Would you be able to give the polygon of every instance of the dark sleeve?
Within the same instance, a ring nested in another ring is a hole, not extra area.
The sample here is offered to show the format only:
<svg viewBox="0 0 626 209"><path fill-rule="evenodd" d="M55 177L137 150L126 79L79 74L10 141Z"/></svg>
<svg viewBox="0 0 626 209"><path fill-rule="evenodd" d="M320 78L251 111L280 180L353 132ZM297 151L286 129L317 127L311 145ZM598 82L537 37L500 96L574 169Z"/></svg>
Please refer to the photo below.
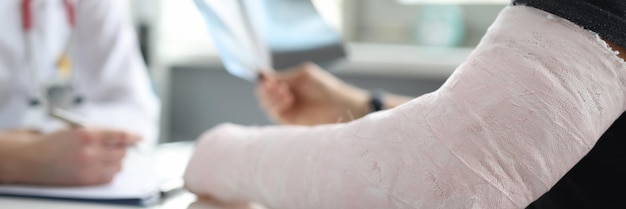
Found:
<svg viewBox="0 0 626 209"><path fill-rule="evenodd" d="M527 209L563 209L578 208L582 209L613 208L626 208L626 165L626 113L616 120L612 125L603 135L589 153L566 174L551 190L527 207Z"/></svg>
<svg viewBox="0 0 626 209"><path fill-rule="evenodd" d="M540 9L568 20L584 28L599 34L600 36L621 46L626 48L626 0L513 0L513 5L524 5Z"/></svg>

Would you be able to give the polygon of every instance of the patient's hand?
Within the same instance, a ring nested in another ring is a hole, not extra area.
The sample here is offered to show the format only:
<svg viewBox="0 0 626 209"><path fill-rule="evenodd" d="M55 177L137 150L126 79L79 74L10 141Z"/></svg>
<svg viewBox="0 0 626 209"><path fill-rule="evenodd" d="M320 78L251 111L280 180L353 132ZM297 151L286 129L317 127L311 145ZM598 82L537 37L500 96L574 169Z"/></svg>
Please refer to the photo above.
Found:
<svg viewBox="0 0 626 209"><path fill-rule="evenodd" d="M279 123L305 125L314 125L349 121L366 115L369 111L369 107L367 101L369 97L367 92L363 90L345 83L314 64L307 63L285 72L271 73L263 74L261 79L257 87L257 95L261 106L270 118Z"/></svg>

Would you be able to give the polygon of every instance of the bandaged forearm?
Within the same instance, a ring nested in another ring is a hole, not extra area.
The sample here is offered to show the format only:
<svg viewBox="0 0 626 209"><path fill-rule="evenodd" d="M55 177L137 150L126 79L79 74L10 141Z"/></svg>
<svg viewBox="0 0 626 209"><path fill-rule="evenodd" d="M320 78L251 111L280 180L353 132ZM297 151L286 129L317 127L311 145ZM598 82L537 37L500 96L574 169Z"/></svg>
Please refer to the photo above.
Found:
<svg viewBox="0 0 626 209"><path fill-rule="evenodd" d="M504 9L477 48L440 89L389 111L383 111L349 123L314 127L278 127L248 128L230 125L221 126L202 136L185 176L187 187L194 193L232 202L254 201L276 209L329 208L522 208L546 192L591 149L600 136L626 108L625 100L626 66L596 35L565 20L535 9L517 6Z"/></svg>

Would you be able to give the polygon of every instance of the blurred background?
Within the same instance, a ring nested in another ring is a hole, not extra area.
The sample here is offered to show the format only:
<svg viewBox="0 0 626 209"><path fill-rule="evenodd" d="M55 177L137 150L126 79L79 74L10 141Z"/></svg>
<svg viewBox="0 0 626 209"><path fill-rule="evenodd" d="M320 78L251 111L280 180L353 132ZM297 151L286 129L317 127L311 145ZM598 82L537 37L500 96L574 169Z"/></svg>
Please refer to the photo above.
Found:
<svg viewBox="0 0 626 209"><path fill-rule="evenodd" d="M378 89L411 96L416 96L436 90L470 53L502 8L509 4L509 0L312 0L319 12L342 35L348 56L346 60L329 67L332 73L350 83L366 89ZM259 125L272 124L258 107L254 94L254 84L228 74L222 65L201 15L192 0L131 0L133 17L143 53L154 81L154 87L162 101L161 142L193 140L206 130L220 123L228 122L249 125Z"/></svg>

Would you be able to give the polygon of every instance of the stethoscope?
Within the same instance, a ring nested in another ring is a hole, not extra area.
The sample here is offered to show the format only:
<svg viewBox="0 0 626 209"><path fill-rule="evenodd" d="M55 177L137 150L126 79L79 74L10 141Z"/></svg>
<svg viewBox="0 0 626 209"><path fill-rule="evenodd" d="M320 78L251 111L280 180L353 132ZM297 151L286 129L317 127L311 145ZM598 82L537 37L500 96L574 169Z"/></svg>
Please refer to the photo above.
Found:
<svg viewBox="0 0 626 209"><path fill-rule="evenodd" d="M73 33L71 32L64 50L57 60L55 75L64 74L63 82L54 84L50 83L39 82L39 70L41 66L35 54L35 35L33 31L34 25L34 21L32 9L33 5L33 0L22 0L21 8L22 26L25 36L26 56L29 67L31 88L28 103L31 108L35 108L43 106L48 115L54 118L59 119L73 126L82 126L81 119L75 115L57 106L60 104L72 104L77 105L83 102L83 98L75 94L72 85L75 74L71 68L71 63L68 56L69 48ZM67 21L72 31L76 26L76 15L75 6L72 0L63 0L63 4L65 8ZM59 101L61 100L74 100L72 101Z"/></svg>

